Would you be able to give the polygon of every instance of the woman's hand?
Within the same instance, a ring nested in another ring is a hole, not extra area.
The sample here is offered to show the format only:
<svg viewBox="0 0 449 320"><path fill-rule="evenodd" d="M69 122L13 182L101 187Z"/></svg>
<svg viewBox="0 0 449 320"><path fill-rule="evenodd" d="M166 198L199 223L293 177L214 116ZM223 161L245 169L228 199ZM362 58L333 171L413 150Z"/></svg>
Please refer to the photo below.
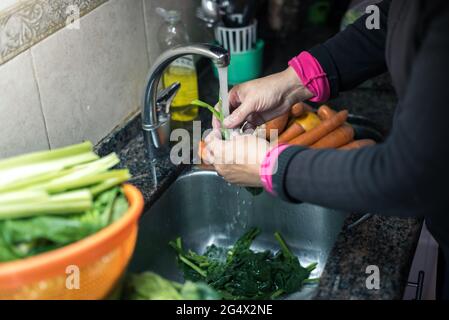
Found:
<svg viewBox="0 0 449 320"><path fill-rule="evenodd" d="M224 122L225 127L230 128L237 128L246 121L254 127L261 125L281 115L286 112L296 103L312 98L313 94L303 86L295 71L289 66L285 71L262 78L247 82L233 87L229 94L230 107L232 113Z"/></svg>
<svg viewBox="0 0 449 320"><path fill-rule="evenodd" d="M213 165L217 172L227 181L231 183L243 186L258 187L262 186L259 174L259 169L270 147L267 141L252 135L232 135L230 140L221 140L221 134L219 130L214 130L208 136L205 141L206 145L206 149L205 156L203 160L207 163Z"/></svg>
<svg viewBox="0 0 449 320"><path fill-rule="evenodd" d="M267 122L285 113L296 103L312 98L313 94L303 86L295 71L290 66L285 71L263 78L250 81L234 87L230 92L229 100L232 114L223 122L226 128L237 128L246 121L254 128ZM230 140L224 141L221 137L219 121L214 118L213 123L214 130L205 140L206 147L203 158L205 162L214 166L217 172L229 182L240 185L255 187L263 186L259 174L260 167L270 147L269 143L265 140L252 135L233 135Z"/></svg>

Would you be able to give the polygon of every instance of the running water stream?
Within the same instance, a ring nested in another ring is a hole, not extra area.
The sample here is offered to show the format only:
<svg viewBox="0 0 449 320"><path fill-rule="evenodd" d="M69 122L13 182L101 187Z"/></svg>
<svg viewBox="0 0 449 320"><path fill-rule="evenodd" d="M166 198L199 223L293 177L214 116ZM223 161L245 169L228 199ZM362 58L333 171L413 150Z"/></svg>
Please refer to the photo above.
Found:
<svg viewBox="0 0 449 320"><path fill-rule="evenodd" d="M222 68L218 68L219 82L219 93L222 104L222 112L225 118L229 116L230 113L229 108L228 86L228 67L224 67Z"/></svg>

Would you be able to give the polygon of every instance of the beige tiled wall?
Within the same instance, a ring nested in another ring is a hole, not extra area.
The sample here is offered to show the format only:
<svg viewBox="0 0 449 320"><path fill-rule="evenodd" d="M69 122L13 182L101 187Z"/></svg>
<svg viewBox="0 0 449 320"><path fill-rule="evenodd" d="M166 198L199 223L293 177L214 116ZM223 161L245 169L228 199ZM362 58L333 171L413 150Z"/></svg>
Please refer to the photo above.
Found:
<svg viewBox="0 0 449 320"><path fill-rule="evenodd" d="M138 0L114 0L107 3L82 18L80 30L63 29L36 45L31 50L36 70L36 76L41 98L43 111L47 124L49 138L51 147L57 147L88 139L96 142L106 135L121 120L138 107L142 84L149 66L143 19L142 1Z"/></svg>
<svg viewBox="0 0 449 320"><path fill-rule="evenodd" d="M26 51L14 59L0 66L0 158L16 155L24 152L45 149L49 148L44 119L40 103L39 92L35 81L33 68L30 51Z"/></svg>
<svg viewBox="0 0 449 320"><path fill-rule="evenodd" d="M206 40L206 34L194 17L198 0L110 0L80 19L80 30L62 29L5 64L0 66L0 158L19 154L24 152L57 147L86 140L97 142L128 116L138 110L143 83L150 65L160 52L157 43L157 31L162 20L154 13L154 9L158 6L182 11L192 37L196 41Z"/></svg>

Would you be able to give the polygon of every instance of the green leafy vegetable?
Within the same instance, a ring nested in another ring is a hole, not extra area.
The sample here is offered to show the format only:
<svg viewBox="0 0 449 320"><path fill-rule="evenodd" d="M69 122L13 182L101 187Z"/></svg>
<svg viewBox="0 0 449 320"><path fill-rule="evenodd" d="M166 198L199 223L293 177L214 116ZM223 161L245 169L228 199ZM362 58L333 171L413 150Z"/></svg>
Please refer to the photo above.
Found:
<svg viewBox="0 0 449 320"><path fill-rule="evenodd" d="M94 202L92 208L81 214L73 214L61 216L57 216L43 215L29 218L17 219L12 219L0 221L0 262L10 261L27 257L55 249L82 239L100 230L121 217L128 210L128 203L123 193L120 188L116 187L98 196Z"/></svg>
<svg viewBox="0 0 449 320"><path fill-rule="evenodd" d="M182 285L176 282L169 281L154 273L149 272L138 274L134 274L129 277L126 283L124 293L124 298L130 300L217 300L221 299L220 295L210 287L204 283L196 283L189 281Z"/></svg>
<svg viewBox="0 0 449 320"><path fill-rule="evenodd" d="M250 249L252 243L261 231L254 227L246 233L230 248L218 247L214 245L209 246L202 256L191 251L185 251L182 247L182 243L180 238L170 242L170 246L177 252L179 264L186 280L197 281L204 281L219 292L226 299L274 299L284 294L292 293L301 289L303 285L316 282L316 279L309 279L311 272L315 269L317 264L313 264L307 267L303 267L296 256L292 253L285 241L279 233L274 233L281 249L277 254L270 251L256 252Z"/></svg>
<svg viewBox="0 0 449 320"><path fill-rule="evenodd" d="M195 100L190 103L193 105L207 109L213 114L213 116L219 120L221 124L221 128L223 139L228 140L229 140L230 136L229 130L225 128L223 123L224 119L224 117L223 113L207 103L199 100ZM219 101L220 106L221 105L221 101Z"/></svg>
<svg viewBox="0 0 449 320"><path fill-rule="evenodd" d="M199 100L195 100L190 103L193 105L208 109L220 122L223 122L224 118L223 114L212 106L205 102Z"/></svg>
<svg viewBox="0 0 449 320"><path fill-rule="evenodd" d="M34 153L0 161L0 231L0 262L11 261L51 250L79 240L96 232L120 218L128 208L128 203L121 189L117 186L130 178L129 170L111 170L120 161L115 153L102 158L96 155L90 142L54 150Z"/></svg>

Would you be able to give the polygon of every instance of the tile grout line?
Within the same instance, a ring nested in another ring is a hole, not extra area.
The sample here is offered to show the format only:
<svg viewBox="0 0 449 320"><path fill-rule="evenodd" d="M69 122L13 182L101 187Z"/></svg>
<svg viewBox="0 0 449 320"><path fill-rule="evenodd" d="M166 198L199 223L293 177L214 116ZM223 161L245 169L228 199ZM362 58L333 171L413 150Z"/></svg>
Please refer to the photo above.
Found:
<svg viewBox="0 0 449 320"><path fill-rule="evenodd" d="M47 120L44 112L40 86L36 67L34 53L33 55L34 46L39 43L36 43L28 49L30 53L31 62L34 79L36 84L38 97L39 101L41 114L46 132L47 144L49 149L52 150L51 143L49 133ZM84 18L95 10L100 8L105 5L110 1L106 0L106 1L87 13L79 18L80 23ZM55 35L56 33L64 31L66 27L63 27L58 30L41 41L39 42L44 42L49 38Z"/></svg>
<svg viewBox="0 0 449 320"><path fill-rule="evenodd" d="M144 31L145 37L146 51L147 59L149 64L149 68L151 68L150 50L149 45L148 33L147 28L148 28L146 16L146 7L145 0L141 0L142 2L142 7L143 11L142 16L143 14Z"/></svg>
<svg viewBox="0 0 449 320"><path fill-rule="evenodd" d="M48 125L47 122L43 108L43 104L42 100L40 87L38 78L37 73L34 56L32 50L32 48L29 49L30 53L31 63L33 75L36 85L39 102L39 105L44 125L47 141L48 147L51 151L51 145L49 135Z"/></svg>

